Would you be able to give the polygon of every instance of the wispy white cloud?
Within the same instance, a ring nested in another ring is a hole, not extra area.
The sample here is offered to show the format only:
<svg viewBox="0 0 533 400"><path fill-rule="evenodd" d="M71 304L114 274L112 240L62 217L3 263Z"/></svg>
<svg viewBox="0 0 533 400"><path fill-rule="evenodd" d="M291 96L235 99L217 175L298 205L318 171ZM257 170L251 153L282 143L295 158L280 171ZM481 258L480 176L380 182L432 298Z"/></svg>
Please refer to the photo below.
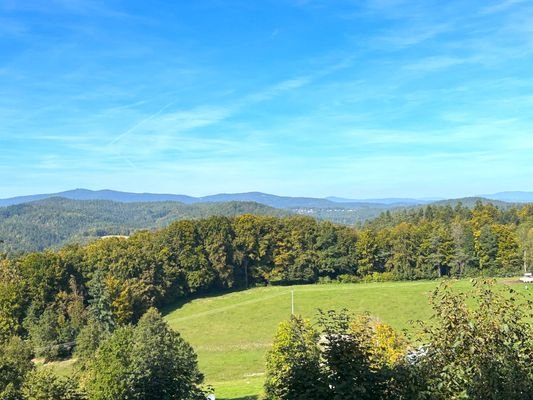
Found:
<svg viewBox="0 0 533 400"><path fill-rule="evenodd" d="M370 39L370 43L373 43L375 47L386 48L400 49L413 46L427 41L447 32L451 31L454 27L451 23L445 24L418 23L413 26L409 26L405 28L397 29L382 33L374 38Z"/></svg>
<svg viewBox="0 0 533 400"><path fill-rule="evenodd" d="M517 5L526 4L530 3L530 0L505 0L501 1L497 1L487 6L482 9L482 14L490 14L503 12L513 8L517 6Z"/></svg>
<svg viewBox="0 0 533 400"><path fill-rule="evenodd" d="M404 67L406 69L420 72L424 72L437 70L444 69L455 66L463 64L475 62L476 58L465 57L465 58L446 56L431 56L412 62L411 62Z"/></svg>
<svg viewBox="0 0 533 400"><path fill-rule="evenodd" d="M299 76L276 83L252 93L232 100L226 106L202 106L186 110L169 111L175 102L168 103L152 114L142 117L128 129L116 135L109 143L107 147L120 148L121 153L125 156L132 153L132 149L140 148L152 154L159 151L177 149L172 143L176 143L180 148L192 144L184 135L188 132L218 124L236 115L250 106L273 99L284 94L301 88L323 77L334 73L351 65L351 59L347 59L321 68L311 74ZM202 145L206 143L221 145L214 139L200 139L192 137L192 143ZM142 139L143 143L131 143L135 140ZM104 151L99 146L97 151Z"/></svg>

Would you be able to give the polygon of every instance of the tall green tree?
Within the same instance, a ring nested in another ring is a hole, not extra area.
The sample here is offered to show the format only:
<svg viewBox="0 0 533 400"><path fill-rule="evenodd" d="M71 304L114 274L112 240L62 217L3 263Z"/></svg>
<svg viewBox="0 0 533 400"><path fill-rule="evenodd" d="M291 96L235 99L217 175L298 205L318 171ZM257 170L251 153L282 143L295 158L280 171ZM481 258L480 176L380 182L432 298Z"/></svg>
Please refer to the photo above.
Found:
<svg viewBox="0 0 533 400"><path fill-rule="evenodd" d="M484 273L495 271L497 267L497 263L496 259L498 252L498 238L494 232L490 225L484 225L476 234L476 246L477 256L479 260L479 268L483 274Z"/></svg>
<svg viewBox="0 0 533 400"><path fill-rule="evenodd" d="M375 232L369 229L363 229L360 234L356 245L357 263L358 268L357 269L359 275L366 275L375 272L381 272L378 261L378 250L379 250Z"/></svg>
<svg viewBox="0 0 533 400"><path fill-rule="evenodd" d="M225 217L212 217L200 222L200 229L203 242L203 247L206 253L206 257L210 265L210 269L214 271L216 275L216 285L220 288L226 289L234 287L236 283L235 270L234 250L232 245L235 237L232 225L229 219Z"/></svg>
<svg viewBox="0 0 533 400"><path fill-rule="evenodd" d="M28 302L23 279L12 263L7 260L0 260L0 342L10 337L21 333L22 324L25 308Z"/></svg>
<svg viewBox="0 0 533 400"><path fill-rule="evenodd" d="M190 345L184 341L178 333L170 329L156 309L149 309L143 316L135 327L127 326L118 329L100 346L92 360L88 363L84 381L84 385L91 400L131 399L162 400L197 400L205 397L200 387L203 377L198 369L196 355Z"/></svg>
<svg viewBox="0 0 533 400"><path fill-rule="evenodd" d="M362 329L355 333L351 328L352 317L344 310L340 312L331 311L320 312L319 321L323 336L322 343L322 376L329 389L326 398L338 400L344 399L351 400L357 400L374 399L379 391L379 382L376 370L371 362L370 333L369 329Z"/></svg>
<svg viewBox="0 0 533 400"><path fill-rule="evenodd" d="M391 255L387 262L389 270L395 274L399 279L412 279L416 277L417 250L419 246L417 231L414 225L408 223L402 222L390 230L391 238Z"/></svg>

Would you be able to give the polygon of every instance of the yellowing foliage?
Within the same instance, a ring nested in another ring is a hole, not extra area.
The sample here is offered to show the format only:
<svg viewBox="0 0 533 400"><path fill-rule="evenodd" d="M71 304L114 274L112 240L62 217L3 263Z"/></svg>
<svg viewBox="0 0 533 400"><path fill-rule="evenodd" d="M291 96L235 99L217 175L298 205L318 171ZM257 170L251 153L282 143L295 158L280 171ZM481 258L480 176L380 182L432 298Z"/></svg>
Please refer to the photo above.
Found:
<svg viewBox="0 0 533 400"><path fill-rule="evenodd" d="M380 321L369 316L361 316L352 321L351 329L353 333L366 340L366 344L368 351L372 367L379 368L386 366L392 367L400 363L405 357L407 350L407 341L390 326Z"/></svg>

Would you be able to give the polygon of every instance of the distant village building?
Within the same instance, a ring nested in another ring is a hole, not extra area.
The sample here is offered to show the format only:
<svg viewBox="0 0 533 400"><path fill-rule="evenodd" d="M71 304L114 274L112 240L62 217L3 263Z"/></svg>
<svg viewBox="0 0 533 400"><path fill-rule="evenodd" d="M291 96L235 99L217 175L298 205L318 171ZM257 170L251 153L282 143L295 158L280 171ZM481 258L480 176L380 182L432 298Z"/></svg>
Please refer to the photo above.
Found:
<svg viewBox="0 0 533 400"><path fill-rule="evenodd" d="M521 281L525 283L533 283L533 274L530 272L526 272L525 271L524 276L521 277L520 280Z"/></svg>

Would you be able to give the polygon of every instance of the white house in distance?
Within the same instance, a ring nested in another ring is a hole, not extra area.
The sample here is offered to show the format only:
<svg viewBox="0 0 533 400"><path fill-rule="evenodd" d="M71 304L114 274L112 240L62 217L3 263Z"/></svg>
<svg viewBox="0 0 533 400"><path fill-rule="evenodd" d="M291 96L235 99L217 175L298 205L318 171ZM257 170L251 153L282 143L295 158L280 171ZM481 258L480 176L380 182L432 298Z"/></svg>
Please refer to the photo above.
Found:
<svg viewBox="0 0 533 400"><path fill-rule="evenodd" d="M525 283L533 283L533 274L530 272L526 272L525 271L524 276L521 277L520 280L521 281Z"/></svg>

